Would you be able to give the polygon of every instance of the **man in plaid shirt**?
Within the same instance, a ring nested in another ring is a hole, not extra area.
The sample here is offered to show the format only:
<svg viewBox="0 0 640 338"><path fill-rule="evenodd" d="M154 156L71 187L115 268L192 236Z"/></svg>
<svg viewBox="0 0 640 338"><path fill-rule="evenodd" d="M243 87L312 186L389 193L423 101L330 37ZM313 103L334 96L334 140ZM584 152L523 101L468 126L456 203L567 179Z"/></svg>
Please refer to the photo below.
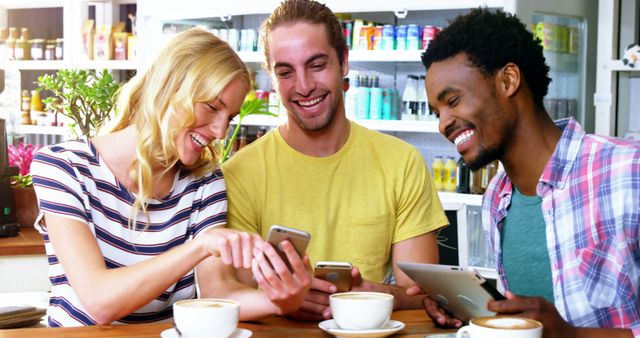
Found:
<svg viewBox="0 0 640 338"><path fill-rule="evenodd" d="M638 244L640 220L640 142L586 134L573 117L553 122L542 104L550 81L541 46L514 15L476 8L466 15L459 17L437 36L423 56L423 62L427 70L426 85L430 108L439 118L439 131L456 145L457 150L471 169L476 170L498 158L506 169L491 181L483 201L483 223L497 258L499 276L506 289L506 300L489 302L488 309L501 314L523 316L538 320L544 324L544 337L640 337L640 248ZM423 303L427 312L438 325L458 327L463 323L448 315L428 296Z"/></svg>

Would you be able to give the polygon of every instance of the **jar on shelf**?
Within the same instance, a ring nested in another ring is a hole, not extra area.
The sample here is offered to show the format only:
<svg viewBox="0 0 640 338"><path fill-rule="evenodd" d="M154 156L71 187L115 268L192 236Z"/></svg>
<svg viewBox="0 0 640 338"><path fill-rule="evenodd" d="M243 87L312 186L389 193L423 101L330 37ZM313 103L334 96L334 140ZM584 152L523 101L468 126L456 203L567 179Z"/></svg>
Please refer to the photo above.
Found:
<svg viewBox="0 0 640 338"><path fill-rule="evenodd" d="M57 38L55 41L55 60L63 60L64 53L63 52L64 39L62 38Z"/></svg>
<svg viewBox="0 0 640 338"><path fill-rule="evenodd" d="M28 125L32 124L31 117L30 119L31 103L31 95L28 90L22 90L21 95L21 103L20 107L21 113L21 124L26 125Z"/></svg>
<svg viewBox="0 0 640 338"><path fill-rule="evenodd" d="M31 110L35 112L42 112L44 111L44 107L43 103L41 99L40 92L37 90L32 90L31 93Z"/></svg>
<svg viewBox="0 0 640 338"><path fill-rule="evenodd" d="M45 58L45 40L43 39L32 39L31 42L31 58L34 60L44 60Z"/></svg>
<svg viewBox="0 0 640 338"><path fill-rule="evenodd" d="M45 60L56 60L55 54L56 50L55 40L46 40L45 44L44 57Z"/></svg>

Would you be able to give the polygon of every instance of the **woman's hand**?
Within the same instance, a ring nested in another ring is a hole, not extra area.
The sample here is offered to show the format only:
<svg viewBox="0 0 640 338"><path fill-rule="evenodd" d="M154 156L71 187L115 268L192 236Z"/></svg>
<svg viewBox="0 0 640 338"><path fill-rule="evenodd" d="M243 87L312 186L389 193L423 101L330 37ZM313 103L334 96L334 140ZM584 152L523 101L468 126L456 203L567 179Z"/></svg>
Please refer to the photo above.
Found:
<svg viewBox="0 0 640 338"><path fill-rule="evenodd" d="M224 264L228 265L232 265L236 268L251 268L251 264L253 257L254 248L263 244L264 242L260 236L255 234L218 227L206 231L196 238L200 240L204 248L212 255L216 257L220 257Z"/></svg>
<svg viewBox="0 0 640 338"><path fill-rule="evenodd" d="M298 310L303 303L311 285L312 279L312 270L308 255L301 259L292 244L288 241L284 241L281 245L293 270L290 271L286 264L271 244L264 242L256 246L254 253L254 260L252 266L252 270L256 281L274 305L281 309L280 314L286 314Z"/></svg>

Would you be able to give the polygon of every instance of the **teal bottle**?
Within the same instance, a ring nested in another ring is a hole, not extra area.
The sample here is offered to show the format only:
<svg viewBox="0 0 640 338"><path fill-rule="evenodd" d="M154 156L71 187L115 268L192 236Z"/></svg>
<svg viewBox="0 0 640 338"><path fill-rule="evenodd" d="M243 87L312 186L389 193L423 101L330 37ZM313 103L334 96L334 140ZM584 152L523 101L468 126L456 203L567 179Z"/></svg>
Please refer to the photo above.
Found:
<svg viewBox="0 0 640 338"><path fill-rule="evenodd" d="M357 96L357 102L356 119L368 119L370 110L370 96L369 79L367 75L363 75L360 82L360 87L358 87Z"/></svg>

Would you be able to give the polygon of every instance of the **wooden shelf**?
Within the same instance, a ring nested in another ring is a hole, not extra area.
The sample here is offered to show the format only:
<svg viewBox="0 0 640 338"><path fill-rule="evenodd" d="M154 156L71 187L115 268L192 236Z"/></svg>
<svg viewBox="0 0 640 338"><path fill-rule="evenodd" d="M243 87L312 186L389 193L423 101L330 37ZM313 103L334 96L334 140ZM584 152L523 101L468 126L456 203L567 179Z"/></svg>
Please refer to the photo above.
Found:
<svg viewBox="0 0 640 338"><path fill-rule="evenodd" d="M12 60L8 62L8 66L16 68L20 70L55 70L69 68L70 64L63 60L42 60L44 61L36 60Z"/></svg>
<svg viewBox="0 0 640 338"><path fill-rule="evenodd" d="M471 194L463 194L448 192L438 192L438 194L444 209L447 210L456 210L461 209L464 205L473 206L482 206L482 201L483 195Z"/></svg>
<svg viewBox="0 0 640 338"><path fill-rule="evenodd" d="M28 227L22 227L18 235L14 237L0 238L0 256L31 255L45 254L44 241L42 236L34 227L30 226Z"/></svg>
<svg viewBox="0 0 640 338"><path fill-rule="evenodd" d="M623 63L622 60L611 60L605 67L609 68L612 71L636 72L640 72L640 62L636 62L635 67L632 67Z"/></svg>
<svg viewBox="0 0 640 338"><path fill-rule="evenodd" d="M31 134L54 135L60 135L65 136L69 135L70 131L69 127L42 126L32 125L20 125L18 131L19 134Z"/></svg>

